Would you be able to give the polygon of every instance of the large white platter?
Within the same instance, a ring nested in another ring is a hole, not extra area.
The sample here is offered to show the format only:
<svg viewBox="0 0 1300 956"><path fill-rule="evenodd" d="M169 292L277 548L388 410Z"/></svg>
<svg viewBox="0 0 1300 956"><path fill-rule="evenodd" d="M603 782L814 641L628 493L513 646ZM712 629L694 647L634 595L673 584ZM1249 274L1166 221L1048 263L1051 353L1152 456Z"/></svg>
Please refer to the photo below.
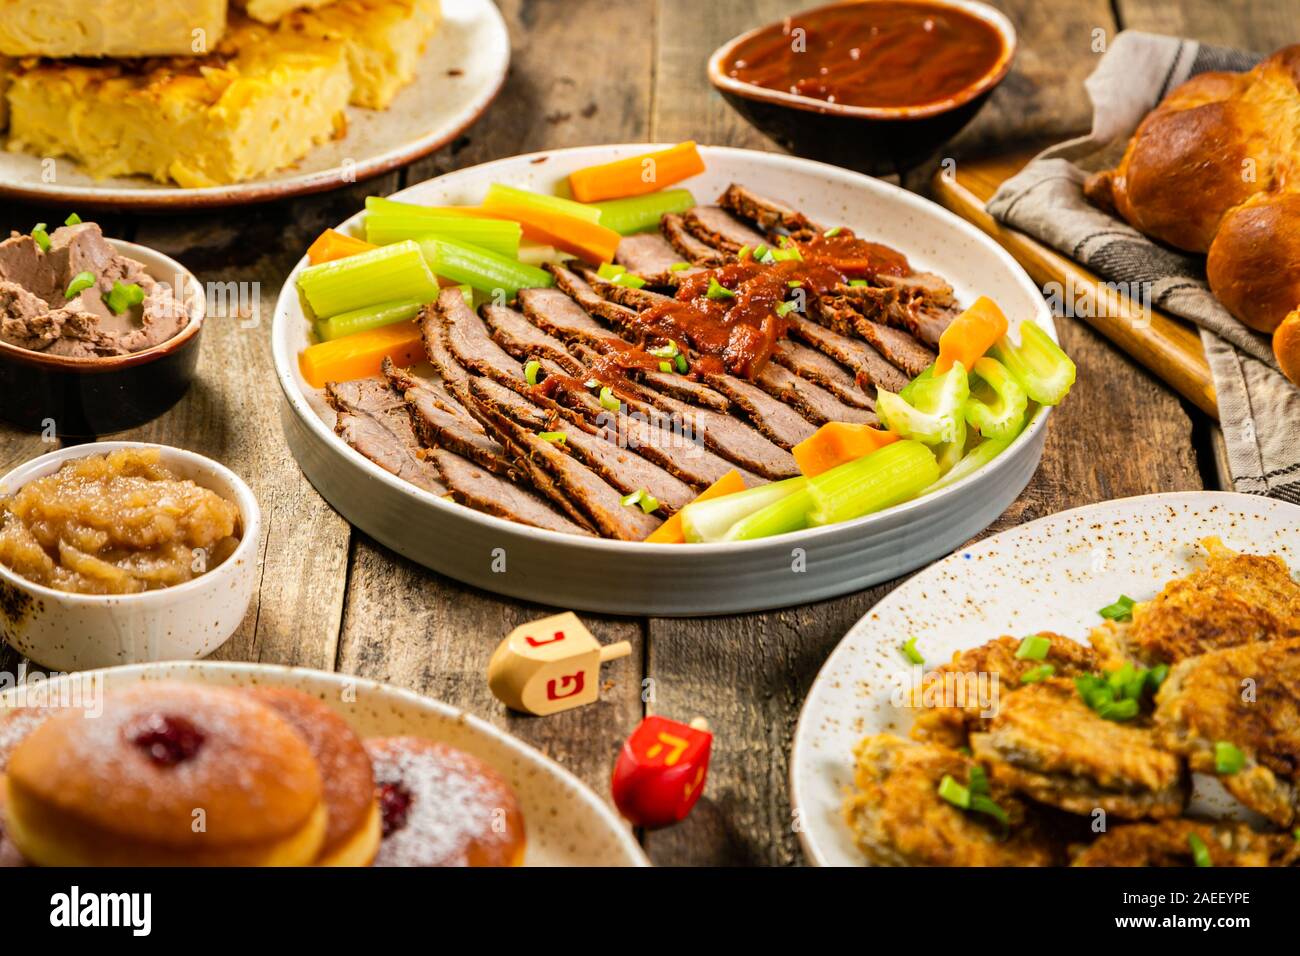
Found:
<svg viewBox="0 0 1300 956"><path fill-rule="evenodd" d="M851 522L753 542L687 546L588 539L529 528L471 510L410 486L362 457L333 434L334 413L300 375L296 356L309 344L309 328L294 283L304 258L288 278L277 303L273 331L273 360L283 391L282 420L288 444L310 481L345 518L390 548L430 568L470 584L510 596L578 609L611 613L678 616L750 611L809 602L857 590L911 571L949 552L997 519L1027 484L1041 457L1049 409L1041 409L1013 445L985 469L936 494ZM792 204L819 221L848 225L907 254L915 268L934 270L949 279L963 303L987 293L1002 306L1014 329L1031 318L1055 336L1052 319L1038 288L1007 253L977 229L929 201L881 181L831 166L778 154L704 146L707 172L685 183L700 202L712 201L732 181ZM515 157L451 173L396 194L404 201L428 204L476 204L491 183L500 182L550 192L571 170L660 147L632 145L586 147ZM360 212L338 228L359 229Z"/></svg>
<svg viewBox="0 0 1300 956"><path fill-rule="evenodd" d="M443 742L477 756L504 776L520 799L527 839L524 866L646 866L650 865L629 827L586 785L543 754L483 721L457 709L406 690L349 675L272 665L202 661L157 663L86 671L56 680L82 680L81 693L113 692L145 681L172 680L227 686L265 686L294 688L316 697L337 711L361 737L409 735ZM0 696L0 708L15 705L15 689ZM54 683L42 683L39 688L57 700Z"/></svg>
<svg viewBox="0 0 1300 956"><path fill-rule="evenodd" d="M400 91L387 111L348 107L346 136L317 146L295 165L246 183L192 189L158 183L144 177L93 178L70 159L57 159L55 181L48 182L42 157L0 150L0 196L72 206L178 209L235 205L327 190L375 176L426 155L449 142L477 120L493 100L505 79L510 57L510 39L503 19L493 0L442 0L443 22L429 42L412 83Z"/></svg>
<svg viewBox="0 0 1300 956"><path fill-rule="evenodd" d="M1234 550L1278 554L1294 569L1300 566L1300 506L1258 496L1219 492L1186 492L1133 497L1065 511L995 535L940 561L897 588L856 623L823 666L807 695L795 734L790 769L792 804L800 821L802 846L809 861L818 865L864 865L839 809L851 778L853 745L865 735L888 732L906 736L912 716L892 704L896 687L910 686L910 667L899 646L913 634L929 665L946 661L955 653L1004 634L1023 635L1052 630L1082 642L1101 620L1096 612L1124 594L1138 601L1152 598L1168 580L1204 566L1198 540L1215 534ZM1240 815L1230 797L1213 781L1197 776L1193 808L1215 815Z"/></svg>

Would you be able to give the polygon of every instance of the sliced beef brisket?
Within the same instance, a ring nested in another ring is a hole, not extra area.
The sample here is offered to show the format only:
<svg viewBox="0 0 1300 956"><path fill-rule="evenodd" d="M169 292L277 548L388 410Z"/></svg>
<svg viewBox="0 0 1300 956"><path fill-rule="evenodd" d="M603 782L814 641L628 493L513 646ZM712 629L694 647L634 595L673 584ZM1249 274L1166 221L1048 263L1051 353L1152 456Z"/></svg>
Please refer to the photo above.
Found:
<svg viewBox="0 0 1300 956"><path fill-rule="evenodd" d="M788 317L791 321L791 334L819 351L854 370L857 383L865 388L877 387L896 392L907 384L908 378L871 346L857 339L840 334L822 325L793 313Z"/></svg>
<svg viewBox="0 0 1300 956"><path fill-rule="evenodd" d="M709 268L724 264L727 257L723 252L698 239L688 230L682 216L675 214L666 214L661 221L661 231L672 247L688 261L700 267Z"/></svg>
<svg viewBox="0 0 1300 956"><path fill-rule="evenodd" d="M851 371L820 351L794 341L787 339L777 343L773 355L773 360L801 377L818 384L837 397L841 402L854 408L874 411L874 402L870 395L857 383Z"/></svg>
<svg viewBox="0 0 1300 956"><path fill-rule="evenodd" d="M823 232L823 228L810 220L803 214L781 202L760 196L739 184L730 184L718 201L719 205L743 219L756 223L758 227L769 234L786 233L797 239L805 240Z"/></svg>
<svg viewBox="0 0 1300 956"><path fill-rule="evenodd" d="M571 520L558 512L544 499L526 488L511 483L457 455L444 449L434 448L427 452L428 457L436 464L455 500L464 505L492 515L534 527L566 533L591 536L591 530Z"/></svg>
<svg viewBox="0 0 1300 956"><path fill-rule="evenodd" d="M338 414L335 431L355 450L390 473L436 495L446 495L448 490L435 466L424 459L403 400L383 380L371 378L344 382L328 382L325 391L328 401Z"/></svg>
<svg viewBox="0 0 1300 956"><path fill-rule="evenodd" d="M766 237L720 206L697 206L683 213L683 222L687 230L701 242L725 253L734 254L746 246L753 248L766 242Z"/></svg>

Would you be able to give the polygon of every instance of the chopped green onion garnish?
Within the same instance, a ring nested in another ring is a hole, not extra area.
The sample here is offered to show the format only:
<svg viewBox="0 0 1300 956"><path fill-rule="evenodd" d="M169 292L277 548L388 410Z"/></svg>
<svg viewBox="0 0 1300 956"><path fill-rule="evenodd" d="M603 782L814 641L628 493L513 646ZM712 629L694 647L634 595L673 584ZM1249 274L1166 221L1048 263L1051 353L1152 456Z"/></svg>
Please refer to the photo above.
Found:
<svg viewBox="0 0 1300 956"><path fill-rule="evenodd" d="M1139 705L1137 700L1129 699L1105 703L1097 710L1098 714L1105 719L1115 721L1121 721L1130 720L1138 714Z"/></svg>
<svg viewBox="0 0 1300 956"><path fill-rule="evenodd" d="M1021 684L1037 683L1047 679L1053 676L1055 672L1054 666L1049 664L1043 664L1028 671L1023 674L1020 679Z"/></svg>
<svg viewBox="0 0 1300 956"><path fill-rule="evenodd" d="M661 373L671 374L673 371L673 365L667 360L659 362L659 369Z"/></svg>
<svg viewBox="0 0 1300 956"><path fill-rule="evenodd" d="M958 752L967 757L972 757L973 753L970 747L964 745L958 748L957 747Z"/></svg>
<svg viewBox="0 0 1300 956"><path fill-rule="evenodd" d="M144 298L144 290L136 283L124 284L119 281L115 281L112 289L103 299L107 307L115 314L121 314L131 307L142 303Z"/></svg>
<svg viewBox="0 0 1300 956"><path fill-rule="evenodd" d="M848 284L851 287L865 287L869 285L868 281L863 279L851 279Z"/></svg>
<svg viewBox="0 0 1300 956"><path fill-rule="evenodd" d="M616 279L627 271L626 267L607 262L600 265L596 274L602 278L612 280Z"/></svg>
<svg viewBox="0 0 1300 956"><path fill-rule="evenodd" d="M768 249L760 260L758 260L761 264L768 265L774 264L778 261L780 261L777 250Z"/></svg>
<svg viewBox="0 0 1300 956"><path fill-rule="evenodd" d="M741 260L745 259L751 252L749 245L744 245L737 251L737 258Z"/></svg>
<svg viewBox="0 0 1300 956"><path fill-rule="evenodd" d="M600 389L599 398L600 405L611 412L618 412L621 408L621 402L613 395L612 391L607 385Z"/></svg>
<svg viewBox="0 0 1300 956"><path fill-rule="evenodd" d="M912 664L922 665L926 662L923 656L916 647L917 637L912 635L901 647L902 652Z"/></svg>
<svg viewBox="0 0 1300 956"><path fill-rule="evenodd" d="M530 360L525 364L524 371L524 375L527 382L530 386L536 386L538 383L538 374L541 368L539 360Z"/></svg>
<svg viewBox="0 0 1300 956"><path fill-rule="evenodd" d="M1213 864L1209 854L1208 848L1203 840L1195 833L1188 834L1188 843L1193 855L1194 862L1197 867L1212 867Z"/></svg>
<svg viewBox="0 0 1300 956"><path fill-rule="evenodd" d="M591 378L586 380L584 384L585 388L593 389L599 387L601 384L599 380L595 378Z"/></svg>
<svg viewBox="0 0 1300 956"><path fill-rule="evenodd" d="M680 350L675 340L670 339L666 345L657 347L648 350L649 354L658 358L671 359L678 355Z"/></svg>
<svg viewBox="0 0 1300 956"><path fill-rule="evenodd" d="M1244 768L1246 759L1244 754L1238 747L1227 741L1217 741L1214 746L1215 764L1216 773L1223 775L1230 775L1238 773Z"/></svg>
<svg viewBox="0 0 1300 956"><path fill-rule="evenodd" d="M47 230L47 224L42 222L35 225L31 233L33 239L40 249L44 252L48 251L50 247L50 239Z"/></svg>
<svg viewBox="0 0 1300 956"><path fill-rule="evenodd" d="M640 289L646 285L646 280L638 276L628 272L624 272L613 280L614 284L618 284L624 286L635 289Z"/></svg>
<svg viewBox="0 0 1300 956"><path fill-rule="evenodd" d="M554 431L538 432L538 438L549 443L564 443L568 435L564 432Z"/></svg>
<svg viewBox="0 0 1300 956"><path fill-rule="evenodd" d="M734 298L737 293L721 285L715 277L711 277L708 288L706 293L706 297L711 300L717 300L727 298Z"/></svg>
<svg viewBox="0 0 1300 956"><path fill-rule="evenodd" d="M674 362L677 372L681 374L687 374L689 367L686 356L680 353L675 357Z"/></svg>
<svg viewBox="0 0 1300 956"><path fill-rule="evenodd" d="M649 514L659 508L659 501L643 489L639 489L629 494L621 497L620 501L623 506L639 505L644 513Z"/></svg>
<svg viewBox="0 0 1300 956"><path fill-rule="evenodd" d="M81 217L76 212L72 212L65 220L65 226L73 226L81 223L82 221Z"/></svg>
<svg viewBox="0 0 1300 956"><path fill-rule="evenodd" d="M1075 683L1080 695L1089 707L1105 719L1116 721L1130 720L1139 713L1142 694L1150 685L1150 671L1136 669L1130 663L1104 677L1093 674L1075 677Z"/></svg>
<svg viewBox="0 0 1300 956"><path fill-rule="evenodd" d="M802 287L803 283L801 280L791 280L786 283L789 288L798 288Z"/></svg>
<svg viewBox="0 0 1300 956"><path fill-rule="evenodd" d="M982 766L976 765L971 767L968 777L968 786L972 794L987 794L991 793L991 787L988 778L987 773Z"/></svg>
<svg viewBox="0 0 1300 956"><path fill-rule="evenodd" d="M947 802L962 809L969 809L971 805L971 793L969 789L958 782L950 774L946 774L942 777L937 791L939 796Z"/></svg>
<svg viewBox="0 0 1300 956"><path fill-rule="evenodd" d="M669 271L682 271L691 267L691 264L687 262L676 262L669 266Z"/></svg>
<svg viewBox="0 0 1300 956"><path fill-rule="evenodd" d="M1109 620L1122 621L1132 620L1132 612L1135 602L1129 597L1122 595L1117 601L1099 610L1099 615Z"/></svg>
<svg viewBox="0 0 1300 956"><path fill-rule="evenodd" d="M831 238L841 233L843 227L837 226L824 231L823 236L827 238Z"/></svg>
<svg viewBox="0 0 1300 956"><path fill-rule="evenodd" d="M762 260L769 250L766 244L760 244L753 249L753 258L757 260Z"/></svg>
<svg viewBox="0 0 1300 956"><path fill-rule="evenodd" d="M1005 826L1009 824L1009 818L1006 812L989 796L974 792L971 797L969 809L992 816L1001 824Z"/></svg>
<svg viewBox="0 0 1300 956"><path fill-rule="evenodd" d="M1046 659L1051 646L1050 638L1040 635L1033 635L1023 639L1015 654L1015 659L1042 661Z"/></svg>
<svg viewBox="0 0 1300 956"><path fill-rule="evenodd" d="M71 299L79 293L84 290L91 287L95 284L95 278L94 274L88 271L82 271L73 278L65 291L65 299Z"/></svg>
<svg viewBox="0 0 1300 956"><path fill-rule="evenodd" d="M791 301L792 302L781 302L776 308L777 315L783 318L796 308L797 304Z"/></svg>
<svg viewBox="0 0 1300 956"><path fill-rule="evenodd" d="M1169 665L1165 664L1160 664L1148 671L1147 676L1147 681L1153 692L1159 689L1163 683L1169 672Z"/></svg>

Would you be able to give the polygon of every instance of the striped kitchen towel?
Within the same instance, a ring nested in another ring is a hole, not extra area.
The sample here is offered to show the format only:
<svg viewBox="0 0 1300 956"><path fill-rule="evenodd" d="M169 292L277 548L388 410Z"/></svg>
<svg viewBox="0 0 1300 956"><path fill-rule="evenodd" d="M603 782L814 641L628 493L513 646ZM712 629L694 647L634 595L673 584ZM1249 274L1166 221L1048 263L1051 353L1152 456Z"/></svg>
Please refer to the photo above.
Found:
<svg viewBox="0 0 1300 956"><path fill-rule="evenodd" d="M1138 300L1197 324L1214 380L1234 489L1300 502L1300 390L1281 375L1268 338L1238 323L1212 295L1205 280L1204 258L1160 245L1086 201L1081 189L1089 173L1115 166L1138 123L1175 87L1193 75L1209 71L1246 71L1261 59L1260 55L1128 30L1117 35L1085 85L1094 108L1092 133L1047 149L999 188L986 207L993 217L1031 235L1085 265Z"/></svg>

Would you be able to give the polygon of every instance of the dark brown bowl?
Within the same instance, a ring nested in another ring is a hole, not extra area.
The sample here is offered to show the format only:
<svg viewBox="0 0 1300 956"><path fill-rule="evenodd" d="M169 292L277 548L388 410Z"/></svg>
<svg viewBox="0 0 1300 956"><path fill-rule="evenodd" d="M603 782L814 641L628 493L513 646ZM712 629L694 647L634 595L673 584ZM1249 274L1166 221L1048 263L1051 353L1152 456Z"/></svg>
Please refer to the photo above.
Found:
<svg viewBox="0 0 1300 956"><path fill-rule="evenodd" d="M1003 39L1003 54L988 73L953 97L933 103L906 107L868 107L839 104L743 82L727 75L724 68L738 45L774 24L769 24L735 37L712 53L708 65L709 81L746 120L794 154L877 175L903 172L930 159L973 118L1009 70L1017 45L1016 31L1008 18L992 7L970 0L914 0L928 5L958 9L991 24ZM872 0L856 0L815 9L855 5Z"/></svg>
<svg viewBox="0 0 1300 956"><path fill-rule="evenodd" d="M0 418L20 428L36 432L50 430L59 437L92 438L144 424L171 408L188 390L197 368L200 336L205 315L205 297L195 276L175 261L149 248L110 238L115 250L144 264L149 276L175 287L177 276L182 276L186 290L185 302L191 321L174 338L142 351L121 356L82 358L48 355L0 342Z"/></svg>

